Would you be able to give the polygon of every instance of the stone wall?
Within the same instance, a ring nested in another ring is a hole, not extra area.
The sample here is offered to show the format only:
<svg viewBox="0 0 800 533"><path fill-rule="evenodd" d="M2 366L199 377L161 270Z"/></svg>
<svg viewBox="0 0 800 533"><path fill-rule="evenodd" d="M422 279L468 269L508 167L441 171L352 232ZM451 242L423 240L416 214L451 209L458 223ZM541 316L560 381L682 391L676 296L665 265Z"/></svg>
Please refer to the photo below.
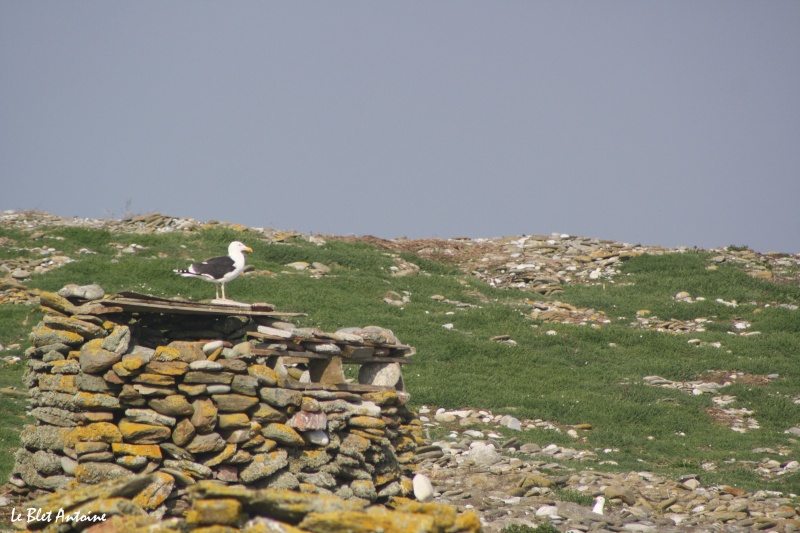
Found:
<svg viewBox="0 0 800 533"><path fill-rule="evenodd" d="M404 391L399 364L408 362L413 349L400 344L390 331L379 328L350 328L334 333L295 327L280 312L121 296L91 300L44 292L40 297L44 318L31 332L32 346L28 351L26 383L30 388L30 413L36 424L24 427L11 482L32 497L64 489L72 491L121 478L145 475L147 482L131 501L155 517L182 516L191 506L188 489L202 481L256 489L284 489L336 497L365 505L413 494L414 449L423 442L421 421L405 406L409 395ZM360 367L358 384L345 379L341 365L351 363Z"/></svg>

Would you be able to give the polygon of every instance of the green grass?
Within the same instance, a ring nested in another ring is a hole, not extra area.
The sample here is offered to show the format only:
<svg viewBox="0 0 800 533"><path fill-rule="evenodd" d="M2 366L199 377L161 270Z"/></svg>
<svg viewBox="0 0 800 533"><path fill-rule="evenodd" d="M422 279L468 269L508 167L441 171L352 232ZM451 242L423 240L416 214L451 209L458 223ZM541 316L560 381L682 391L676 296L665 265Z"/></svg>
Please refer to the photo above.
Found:
<svg viewBox="0 0 800 533"><path fill-rule="evenodd" d="M524 300L542 299L539 294L493 288L458 271L455 267L403 253L394 254L367 244L331 240L321 247L299 239L280 244L264 243L255 232L220 228L183 234L120 234L77 228L52 228L43 239L31 242L25 233L0 230L18 246L53 246L76 261L28 282L29 287L54 291L69 283L98 283L109 292L127 290L197 299L213 298L213 285L173 275L172 270L223 252L231 240L241 240L254 249L247 262L257 271L228 285L227 296L241 301L274 303L280 311L307 313L297 324L334 331L342 327L376 325L392 329L402 342L415 346L418 353L403 374L414 405L483 408L524 418L541 418L565 425L589 422L594 427L577 442L562 434L542 430L513 435L524 442L555 443L588 450L619 449L599 458L616 461L619 465L595 465L597 469L650 470L672 476L698 472L705 483L736 484L749 490L764 489L800 492L800 474L765 480L741 465L765 457L751 451L756 448L781 449L780 461L800 460L798 444L783 431L800 423L800 406L793 402L800 393L800 313L775 305L799 303L800 288L752 278L733 265L714 265L706 252L637 257L625 262L615 282L591 286L568 285L555 299L605 312L613 323L599 327L535 323ZM695 396L676 390L646 386L641 379L652 374L675 380L693 380L710 370L738 371L756 375L777 374L781 377L761 386L734 385L723 392L739 398L731 407L752 409L762 429L742 434L712 423L705 411L712 406L710 395ZM675 335L630 327L638 311L646 309L661 319L710 318L706 331L690 335ZM40 318L29 308L0 305L0 343L26 342L28 331ZM332 268L331 274L318 279L284 266L294 261L319 262ZM419 265L422 271L417 276L393 277L390 270L396 256ZM734 321L747 320L760 335L745 337L730 335ZM402 309L382 302L388 290L411 296ZM13 414L0 419L0 432L19 430L21 419ZM689 303L672 300L682 290L707 299L703 302ZM433 294L479 306L463 309L430 298ZM693 337L722 344L722 348L696 347L686 342ZM134 244L147 247L134 254L121 254L116 245ZM510 335L519 345L509 346L489 340L500 333ZM735 309L716 302L716 298L740 303ZM0 462L0 476L7 476L11 466ZM716 471L704 472L703 463L715 462ZM77 254L84 247L96 254Z"/></svg>

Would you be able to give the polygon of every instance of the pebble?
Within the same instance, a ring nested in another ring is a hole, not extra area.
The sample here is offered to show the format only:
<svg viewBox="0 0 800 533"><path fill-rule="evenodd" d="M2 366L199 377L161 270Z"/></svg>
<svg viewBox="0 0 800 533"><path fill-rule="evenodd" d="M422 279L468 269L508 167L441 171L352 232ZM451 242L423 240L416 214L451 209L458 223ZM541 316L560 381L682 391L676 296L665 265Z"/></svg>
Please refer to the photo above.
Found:
<svg viewBox="0 0 800 533"><path fill-rule="evenodd" d="M423 502L427 502L433 499L435 495L433 487L428 477L423 474L417 473L412 480L413 494L417 500Z"/></svg>

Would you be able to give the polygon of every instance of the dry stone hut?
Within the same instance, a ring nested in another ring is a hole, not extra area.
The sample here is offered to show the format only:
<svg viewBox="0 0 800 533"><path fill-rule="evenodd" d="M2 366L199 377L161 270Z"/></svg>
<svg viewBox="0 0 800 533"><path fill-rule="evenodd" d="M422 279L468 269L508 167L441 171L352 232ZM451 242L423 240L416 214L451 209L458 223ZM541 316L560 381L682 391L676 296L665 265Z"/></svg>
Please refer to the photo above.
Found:
<svg viewBox="0 0 800 533"><path fill-rule="evenodd" d="M128 293L86 301L45 292L40 297L44 318L32 331L26 378L34 424L24 428L11 482L47 508L104 509L112 516L181 520L181 527L212 525L240 526L252 522L263 507L252 502L273 501L273 507L304 500L310 506L290 514L287 524L319 524L307 530L335 531L311 502L326 502L328 511L341 516L343 509L375 519L377 510L424 515L431 510L404 498L412 495L416 448L423 443L421 423L408 407L400 366L409 362L415 350L400 343L390 331L378 327L348 328L331 334L312 328L298 328L288 321L293 315L277 312L269 305L223 305L164 299ZM458 516L453 509L446 529L438 525L413 531L476 530L476 516ZM343 364L359 366L358 381L345 379ZM61 494L88 494L78 503L65 504ZM395 511L372 505L394 502ZM97 486L104 487L101 494L92 491ZM381 518L397 524L397 517Z"/></svg>

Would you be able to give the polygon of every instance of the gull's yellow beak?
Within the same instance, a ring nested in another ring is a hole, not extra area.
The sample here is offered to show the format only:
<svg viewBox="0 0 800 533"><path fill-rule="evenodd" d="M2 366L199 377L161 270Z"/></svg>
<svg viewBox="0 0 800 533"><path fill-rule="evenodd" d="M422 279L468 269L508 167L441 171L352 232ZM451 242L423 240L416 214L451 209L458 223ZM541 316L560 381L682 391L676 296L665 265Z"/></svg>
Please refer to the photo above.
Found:
<svg viewBox="0 0 800 533"><path fill-rule="evenodd" d="M251 252L252 254L253 250L249 247L245 247L243 251Z"/></svg>

